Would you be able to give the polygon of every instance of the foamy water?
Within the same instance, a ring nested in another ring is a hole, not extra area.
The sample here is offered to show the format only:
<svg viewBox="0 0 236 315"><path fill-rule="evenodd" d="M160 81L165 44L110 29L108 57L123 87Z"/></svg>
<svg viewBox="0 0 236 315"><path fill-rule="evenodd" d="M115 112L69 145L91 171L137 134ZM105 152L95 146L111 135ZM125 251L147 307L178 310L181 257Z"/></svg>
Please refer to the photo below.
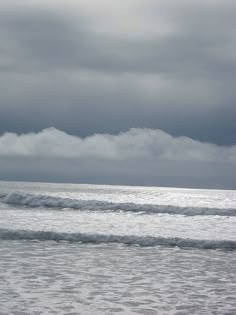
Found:
<svg viewBox="0 0 236 315"><path fill-rule="evenodd" d="M236 258L236 191L179 189L167 188L83 185L0 182L0 241L1 245L0 278L0 295L4 297L0 302L0 311L9 314L46 314L209 314L236 314L236 304L233 294L236 288L235 268Z"/></svg>

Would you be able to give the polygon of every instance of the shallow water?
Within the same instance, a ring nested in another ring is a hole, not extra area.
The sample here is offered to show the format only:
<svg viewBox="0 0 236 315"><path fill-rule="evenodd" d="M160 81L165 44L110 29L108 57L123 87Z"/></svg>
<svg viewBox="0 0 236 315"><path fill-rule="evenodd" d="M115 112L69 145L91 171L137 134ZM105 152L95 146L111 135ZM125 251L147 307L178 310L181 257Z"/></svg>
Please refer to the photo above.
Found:
<svg viewBox="0 0 236 315"><path fill-rule="evenodd" d="M61 242L1 241L0 282L0 309L7 314L21 312L21 314L154 314L236 314L235 296L236 288L236 255L232 252L225 252L214 250L205 251L194 249L185 250L177 248L153 247L146 248L134 246L116 245L98 245Z"/></svg>

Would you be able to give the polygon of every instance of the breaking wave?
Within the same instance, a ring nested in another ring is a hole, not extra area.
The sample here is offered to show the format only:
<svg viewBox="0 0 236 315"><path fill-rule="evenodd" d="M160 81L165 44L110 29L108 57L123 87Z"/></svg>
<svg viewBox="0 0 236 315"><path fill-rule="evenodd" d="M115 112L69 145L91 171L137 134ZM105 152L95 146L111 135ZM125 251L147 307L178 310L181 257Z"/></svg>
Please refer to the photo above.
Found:
<svg viewBox="0 0 236 315"><path fill-rule="evenodd" d="M236 241L224 240L198 240L194 239L172 238L157 237L147 236L142 237L133 235L111 235L97 234L75 233L67 233L47 231L14 230L0 229L0 239L7 240L28 240L51 241L66 241L73 242L98 244L105 243L119 243L128 245L151 246L158 246L175 247L186 248L209 249L236 250Z"/></svg>
<svg viewBox="0 0 236 315"><path fill-rule="evenodd" d="M32 207L44 207L57 208L61 209L66 208L81 210L99 210L120 211L124 211L143 212L148 213L177 214L190 216L203 215L233 216L236 216L236 208L218 208L196 207L181 207L170 205L143 204L127 203L114 203L105 201L91 200L82 200L66 198L63 198L45 195L36 195L27 193L17 192L11 192L2 198L2 201L6 203L16 205L20 205Z"/></svg>

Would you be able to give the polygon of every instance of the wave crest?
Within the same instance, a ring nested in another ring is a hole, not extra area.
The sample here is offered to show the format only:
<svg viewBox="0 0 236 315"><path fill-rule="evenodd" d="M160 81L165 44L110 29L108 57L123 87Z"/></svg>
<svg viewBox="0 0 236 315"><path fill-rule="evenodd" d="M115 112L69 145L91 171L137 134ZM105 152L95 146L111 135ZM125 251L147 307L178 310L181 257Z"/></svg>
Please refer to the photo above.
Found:
<svg viewBox="0 0 236 315"><path fill-rule="evenodd" d="M47 231L14 230L0 229L0 239L7 240L28 240L51 241L64 241L84 243L100 244L103 243L119 243L128 245L151 246L158 246L175 247L186 248L209 249L236 250L236 242L228 240L198 240L194 239L172 238L157 237L147 236L141 237L133 235L111 235L97 234L75 233L67 233Z"/></svg>
<svg viewBox="0 0 236 315"><path fill-rule="evenodd" d="M146 213L177 214L190 216L203 215L235 216L236 216L236 208L218 208L196 207L181 207L170 205L146 204L124 203L116 203L104 201L92 200L84 200L65 198L51 196L45 195L36 195L27 193L19 192L12 192L3 197L3 202L10 204L16 205L20 205L32 207L45 207L56 208L60 209L67 208L81 210L98 210L107 211L105 210L114 211L123 211L142 212Z"/></svg>

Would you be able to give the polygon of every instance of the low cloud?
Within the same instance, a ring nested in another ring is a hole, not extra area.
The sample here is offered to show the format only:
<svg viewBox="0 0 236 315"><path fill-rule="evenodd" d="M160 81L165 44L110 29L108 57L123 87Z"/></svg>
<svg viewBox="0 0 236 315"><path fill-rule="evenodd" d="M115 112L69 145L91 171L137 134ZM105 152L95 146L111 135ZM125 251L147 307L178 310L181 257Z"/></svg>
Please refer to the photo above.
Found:
<svg viewBox="0 0 236 315"><path fill-rule="evenodd" d="M33 156L48 157L71 158L84 158L89 157L112 160L122 160L138 158L153 158L157 159L168 160L212 162L216 161L229 162L236 162L236 145L229 147L219 146L214 144L198 142L187 137L173 137L167 133L161 130L143 129L130 129L129 131L120 133L118 135L102 134L97 134L83 138L68 134L55 128L47 128L38 133L33 133L18 135L14 133L5 133L0 138L0 156Z"/></svg>
<svg viewBox="0 0 236 315"><path fill-rule="evenodd" d="M49 128L37 133L31 133L18 135L14 133L5 133L0 138L0 170L2 179L56 181L114 184L126 184L147 185L219 188L236 188L235 176L236 160L236 145L227 147L208 143L199 142L187 137L174 137L161 130L145 129L134 129L114 135L110 134L97 134L87 137L74 136L53 128Z"/></svg>

